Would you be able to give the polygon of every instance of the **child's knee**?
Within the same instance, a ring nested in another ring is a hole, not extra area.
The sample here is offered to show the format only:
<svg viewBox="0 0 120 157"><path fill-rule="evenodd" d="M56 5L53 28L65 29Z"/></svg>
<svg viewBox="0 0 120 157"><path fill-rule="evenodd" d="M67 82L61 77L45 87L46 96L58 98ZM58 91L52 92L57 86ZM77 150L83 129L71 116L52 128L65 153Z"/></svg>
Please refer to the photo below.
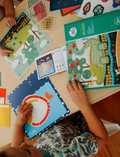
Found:
<svg viewBox="0 0 120 157"><path fill-rule="evenodd" d="M5 12L4 8L0 6L0 22L5 16Z"/></svg>

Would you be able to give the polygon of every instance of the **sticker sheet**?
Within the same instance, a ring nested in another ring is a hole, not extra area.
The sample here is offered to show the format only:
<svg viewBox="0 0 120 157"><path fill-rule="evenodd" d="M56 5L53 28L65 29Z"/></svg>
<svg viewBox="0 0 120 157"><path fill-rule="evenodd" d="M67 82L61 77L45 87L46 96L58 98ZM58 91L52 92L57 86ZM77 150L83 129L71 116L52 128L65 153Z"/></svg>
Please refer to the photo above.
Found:
<svg viewBox="0 0 120 157"><path fill-rule="evenodd" d="M57 9L61 9L74 6L79 5L81 5L83 1L84 0L50 0L50 11L57 10Z"/></svg>
<svg viewBox="0 0 120 157"><path fill-rule="evenodd" d="M35 6L34 4L33 9L35 13L35 16L38 24L41 20L42 20L48 16L47 12L41 0L40 2L38 2Z"/></svg>
<svg viewBox="0 0 120 157"><path fill-rule="evenodd" d="M120 10L119 10L109 13L103 14L99 16L81 20L68 24L65 25L65 30L66 46L67 54L68 68L69 80L73 80L74 79L77 81L81 82L82 86L86 89L96 89L110 87L115 87L120 86L120 32ZM104 24L103 26L101 23L102 21Z"/></svg>
<svg viewBox="0 0 120 157"><path fill-rule="evenodd" d="M39 3L41 0L28 0L28 4L30 15L31 16L35 16L35 12L34 12L33 8L36 4L37 7L37 3L39 6ZM45 3L45 2L46 1L42 0L43 6L44 4L45 9L46 8Z"/></svg>
<svg viewBox="0 0 120 157"><path fill-rule="evenodd" d="M78 14L79 17L86 18L94 16L105 13L105 12L109 12L115 10L120 9L120 1L118 0L94 0L92 1L84 0L82 4L81 8Z"/></svg>
<svg viewBox="0 0 120 157"><path fill-rule="evenodd" d="M32 20L27 13L23 10L17 19L17 24L9 29L5 36L3 38L0 43L1 45L12 50L12 53L6 57L4 57L4 58L7 63L18 79L20 79L33 64L36 57L37 57L43 53L51 44L52 42L50 38L42 31L41 31L39 26Z"/></svg>
<svg viewBox="0 0 120 157"><path fill-rule="evenodd" d="M69 111L64 102L55 88L49 78L38 80L36 71L35 71L26 79L15 89L10 93L7 97L15 113L17 114L17 110L19 106L20 105L24 103L28 103L27 104L31 103L33 107L32 113L28 120L25 124L24 126L25 132L26 132L29 139L30 140L37 136L39 134L43 132L54 124L68 114L69 114Z"/></svg>
<svg viewBox="0 0 120 157"><path fill-rule="evenodd" d="M38 79L40 79L53 74L65 71L68 69L67 66L67 59L66 48L64 45L64 47L57 49L56 49L45 54L40 56L41 57L36 58L35 60L38 77Z"/></svg>

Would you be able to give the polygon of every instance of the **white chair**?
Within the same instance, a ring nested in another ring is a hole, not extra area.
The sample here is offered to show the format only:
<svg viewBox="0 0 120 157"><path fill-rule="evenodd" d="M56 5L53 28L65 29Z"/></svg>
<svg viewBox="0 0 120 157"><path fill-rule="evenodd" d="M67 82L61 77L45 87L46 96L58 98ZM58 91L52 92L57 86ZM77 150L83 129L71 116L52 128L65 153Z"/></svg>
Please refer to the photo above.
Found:
<svg viewBox="0 0 120 157"><path fill-rule="evenodd" d="M108 133L108 136L110 136L118 132L119 130L120 132L120 126L116 123L109 122L101 119L101 120L103 123Z"/></svg>

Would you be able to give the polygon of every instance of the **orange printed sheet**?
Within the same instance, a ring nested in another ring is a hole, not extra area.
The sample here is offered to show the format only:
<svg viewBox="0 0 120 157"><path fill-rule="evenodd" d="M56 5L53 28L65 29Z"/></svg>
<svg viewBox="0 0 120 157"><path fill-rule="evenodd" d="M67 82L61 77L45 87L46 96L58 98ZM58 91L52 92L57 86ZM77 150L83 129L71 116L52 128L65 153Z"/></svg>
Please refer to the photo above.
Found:
<svg viewBox="0 0 120 157"><path fill-rule="evenodd" d="M6 96L6 89L0 88L0 104L5 104Z"/></svg>

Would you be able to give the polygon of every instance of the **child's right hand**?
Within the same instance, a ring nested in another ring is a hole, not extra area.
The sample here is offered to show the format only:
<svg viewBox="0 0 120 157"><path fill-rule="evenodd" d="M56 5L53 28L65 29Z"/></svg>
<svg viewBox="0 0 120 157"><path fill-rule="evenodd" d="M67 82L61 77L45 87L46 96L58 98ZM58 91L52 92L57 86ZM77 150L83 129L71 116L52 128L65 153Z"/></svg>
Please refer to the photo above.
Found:
<svg viewBox="0 0 120 157"><path fill-rule="evenodd" d="M15 25L16 24L16 20L14 15L10 14L12 15L9 14L7 16L6 14L6 18L5 16L7 26L11 27Z"/></svg>
<svg viewBox="0 0 120 157"><path fill-rule="evenodd" d="M12 50L10 50L2 46L0 46L0 55L3 57L9 55L9 53L12 53Z"/></svg>
<svg viewBox="0 0 120 157"><path fill-rule="evenodd" d="M76 82L75 80L72 81L72 85L70 81L68 81L67 88L67 90L70 96L74 103L78 106L81 111L83 109L87 106L89 106L89 104L86 94L81 85L80 82Z"/></svg>
<svg viewBox="0 0 120 157"><path fill-rule="evenodd" d="M25 102L25 104L20 105L18 108L16 122L17 125L22 126L26 123L32 112L33 106L30 105L32 104L28 104L28 106Z"/></svg>

